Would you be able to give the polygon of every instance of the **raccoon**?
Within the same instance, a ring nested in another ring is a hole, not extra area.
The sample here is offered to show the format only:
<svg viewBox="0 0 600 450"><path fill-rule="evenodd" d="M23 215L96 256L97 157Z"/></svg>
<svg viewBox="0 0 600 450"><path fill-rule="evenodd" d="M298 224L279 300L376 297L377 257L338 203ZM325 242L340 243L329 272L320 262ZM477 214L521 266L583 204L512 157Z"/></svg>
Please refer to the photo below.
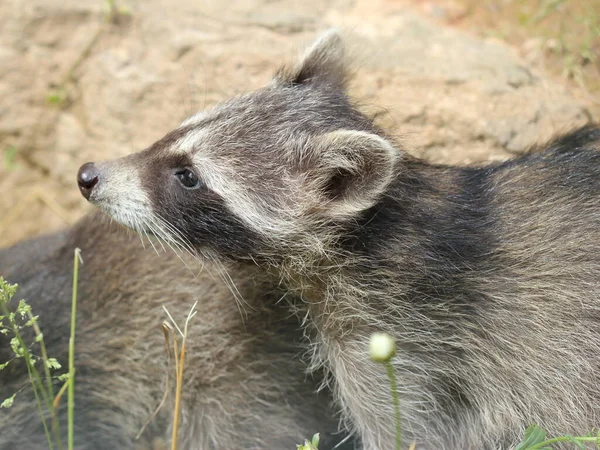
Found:
<svg viewBox="0 0 600 450"><path fill-rule="evenodd" d="M329 450L344 440L344 435L338 433L339 421L331 405L331 394L326 390L316 391L322 380L317 376L307 376L304 355L306 347L300 323L278 302L280 293L255 281L251 270L231 272L226 284L210 266L186 255L147 249L122 226L110 226L103 215L94 213L67 231L26 242L0 251L0 274L20 286L15 299L25 298L39 318L48 353L67 366L73 255L74 248L81 248L84 262L80 269L78 315L76 338L75 448L81 450L163 450L170 441L173 410L174 360L167 355L161 323L168 318L161 305L165 305L180 327L195 300L198 314L189 322L178 448L183 450L292 449L316 432L321 432L321 443ZM0 410L0 450L41 450L48 447L24 365L15 359L0 374L0 399L17 393L12 408ZM12 358L8 336L0 335L0 363ZM168 401L146 428L140 439L135 439L161 402L165 389L169 389ZM66 394L59 410L62 431L66 432ZM349 439L338 448L355 448ZM56 392L62 383L57 381Z"/></svg>
<svg viewBox="0 0 600 450"><path fill-rule="evenodd" d="M600 129L589 126L566 135L545 147L505 162L479 167L460 167L431 164L414 157L359 109L347 93L349 68L343 37L334 30L321 37L295 65L280 70L267 87L230 100L194 116L145 150L121 159L82 166L78 176L82 195L122 224L193 249L198 258L219 259L232 271L245 267L257 267L256 280L288 292L288 307L302 316L313 343L312 367L324 367L333 377L336 397L348 426L356 432L366 450L392 449L395 441L394 411L385 368L369 359L368 342L373 332L387 332L397 341L397 356L391 361L398 379L404 446L416 441L418 449L509 449L517 443L528 424L537 423L553 434L588 432L600 423L600 183ZM158 220L170 225L157 231L153 224Z"/></svg>

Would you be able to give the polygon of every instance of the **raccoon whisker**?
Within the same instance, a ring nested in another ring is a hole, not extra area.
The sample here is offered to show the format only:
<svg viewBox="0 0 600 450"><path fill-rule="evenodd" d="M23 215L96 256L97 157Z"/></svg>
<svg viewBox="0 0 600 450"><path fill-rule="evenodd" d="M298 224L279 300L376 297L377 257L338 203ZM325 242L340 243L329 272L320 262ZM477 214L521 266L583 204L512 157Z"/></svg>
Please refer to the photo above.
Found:
<svg viewBox="0 0 600 450"><path fill-rule="evenodd" d="M160 238L159 234L158 236L157 234L152 226L149 226L147 231L146 232L149 241L155 240L161 247L164 253L166 249L164 245L164 240Z"/></svg>
<svg viewBox="0 0 600 450"><path fill-rule="evenodd" d="M156 218L169 233L172 237L178 244L181 247L186 251L193 257L197 258L197 255L192 245L186 237L178 230L166 220L159 215L156 215Z"/></svg>
<svg viewBox="0 0 600 450"><path fill-rule="evenodd" d="M250 309L254 309L244 298L238 289L226 268L224 264L218 259L214 257L213 261L217 266L217 270L220 277L233 295L239 310L244 320L248 320L248 314L245 308L247 305Z"/></svg>
<svg viewBox="0 0 600 450"><path fill-rule="evenodd" d="M185 266L188 270L192 273L191 269L185 261L181 256L184 252L189 253L187 249L183 248L179 242L173 238L170 234L166 233L161 229L153 231L155 234L168 245L169 248L175 253L178 258Z"/></svg>
<svg viewBox="0 0 600 450"><path fill-rule="evenodd" d="M167 228L167 232L164 232L165 237L168 237L168 240L177 246L181 251L186 253L193 257L197 258L197 256L194 252L192 247L184 240L177 231L168 227L164 227Z"/></svg>
<svg viewBox="0 0 600 450"><path fill-rule="evenodd" d="M146 249L146 247L144 242L143 235L140 233L136 232L135 234L140 238L141 244L144 250Z"/></svg>
<svg viewBox="0 0 600 450"><path fill-rule="evenodd" d="M154 227L151 223L147 223L148 230L150 233L149 235L147 234L149 240L151 241L154 235L155 236L159 238L155 240L159 243L158 244L162 247L163 252L167 251L166 250L163 241L160 237L155 231Z"/></svg>
<svg viewBox="0 0 600 450"><path fill-rule="evenodd" d="M145 232L144 230L139 230L135 229L136 233L140 234L141 237L142 235L142 241L143 243L148 242L153 249L155 247L149 241L148 237ZM144 248L146 248L145 245ZM155 249L154 249L155 251L157 250Z"/></svg>
<svg viewBox="0 0 600 450"><path fill-rule="evenodd" d="M182 250L181 246L169 233L165 233L158 223L156 223L156 219L153 217L150 222L147 223L148 227L154 235L158 238L160 243L162 244L163 240L167 245L174 253L192 275L195 277L197 277L185 261L181 256Z"/></svg>
<svg viewBox="0 0 600 450"><path fill-rule="evenodd" d="M146 238L156 253L158 256L159 254L159 253L156 247L148 235L147 231L146 231L145 227L140 227L138 231L139 232L143 233L144 236L146 236Z"/></svg>
<svg viewBox="0 0 600 450"><path fill-rule="evenodd" d="M160 228L161 234L165 240L169 240L173 243L179 248L183 251L185 251L194 257L197 257L190 242L172 225L166 220L158 214L153 214L152 220L155 225Z"/></svg>
<svg viewBox="0 0 600 450"><path fill-rule="evenodd" d="M176 242L174 242L170 235L164 232L160 225L152 218L144 224L152 236L156 237L158 241L166 252L164 245L165 243L175 254L179 256L180 249Z"/></svg>

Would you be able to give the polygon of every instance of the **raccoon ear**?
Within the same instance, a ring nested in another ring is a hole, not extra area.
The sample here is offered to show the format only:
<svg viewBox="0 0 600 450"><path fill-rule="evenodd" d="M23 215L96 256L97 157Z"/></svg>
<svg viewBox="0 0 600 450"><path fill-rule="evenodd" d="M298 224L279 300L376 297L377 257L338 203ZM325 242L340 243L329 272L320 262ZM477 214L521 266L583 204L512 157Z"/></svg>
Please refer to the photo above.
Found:
<svg viewBox="0 0 600 450"><path fill-rule="evenodd" d="M375 204L379 197L386 190L394 175L396 163L401 157L401 153L385 139L375 134L361 131L339 130L321 135L315 142L313 163L307 169L306 177L317 191L320 198L325 201L322 208L330 218L341 219L351 217Z"/></svg>
<svg viewBox="0 0 600 450"><path fill-rule="evenodd" d="M289 69L285 68L279 71L276 78L281 82L299 85L303 84L323 82L339 87L343 89L346 84L348 76L348 71L346 57L346 52L343 40L339 30L333 29L320 36L304 54L297 63Z"/></svg>

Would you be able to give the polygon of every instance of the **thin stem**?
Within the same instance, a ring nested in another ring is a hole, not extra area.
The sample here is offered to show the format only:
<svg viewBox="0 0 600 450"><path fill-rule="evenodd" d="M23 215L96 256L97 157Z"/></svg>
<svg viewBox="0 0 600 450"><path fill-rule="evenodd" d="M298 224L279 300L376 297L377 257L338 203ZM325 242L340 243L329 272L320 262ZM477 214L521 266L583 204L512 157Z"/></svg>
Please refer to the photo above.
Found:
<svg viewBox="0 0 600 450"><path fill-rule="evenodd" d="M170 382L169 378L169 374L171 370L171 354L169 345L170 345L169 341L170 335L173 331L172 327L167 322L163 322L161 328L163 332L164 337L166 346L167 360L167 371L165 383L165 388L162 399L157 407L141 428L137 435L135 439L138 440L141 436L150 422L152 421L163 407L167 400L169 394Z"/></svg>
<svg viewBox="0 0 600 450"><path fill-rule="evenodd" d="M385 364L387 369L389 381L390 381L390 387L393 399L395 412L396 438L396 450L401 450L401 420L399 400L399 396L397 386L397 381L394 368L391 362L387 361Z"/></svg>
<svg viewBox="0 0 600 450"><path fill-rule="evenodd" d="M71 326L69 342L69 374L68 397L68 449L73 450L74 446L74 429L73 425L74 421L75 368L74 360L75 356L75 339L76 319L77 297L77 292L79 268L79 264L81 260L81 250L77 247L74 252L73 280L72 297Z"/></svg>
<svg viewBox="0 0 600 450"><path fill-rule="evenodd" d="M171 450L177 450L178 428L181 406L181 395L183 384L183 378L185 362L186 343L188 332L188 326L191 319L196 315L197 311L195 309L198 302L195 302L188 314L186 319L183 334L172 318L167 309L163 307L176 328L182 335L181 351L178 352L177 338L175 333L173 333L174 346L176 370L176 390L172 437Z"/></svg>
<svg viewBox="0 0 600 450"><path fill-rule="evenodd" d="M53 447L51 435L47 425L43 410L42 403L39 396L38 389L35 384L30 364L28 361L26 364L31 381L36 401L46 437L48 442L49 450L53 450L54 446Z"/></svg>
<svg viewBox="0 0 600 450"><path fill-rule="evenodd" d="M48 443L49 449L53 450L53 446L51 436L47 426L46 420L40 397L40 390L44 398L44 402L48 403L48 394L45 390L39 374L31 358L31 354L22 337L16 324L17 323L9 322L15 337L18 341L20 347L23 351L23 357L28 373L42 422ZM2 307L2 312L7 318L10 314L7 306L3 304Z"/></svg>
<svg viewBox="0 0 600 450"><path fill-rule="evenodd" d="M176 386L176 395L175 399L173 424L172 433L171 450L177 450L178 430L179 414L180 396L181 394L179 372L180 372L180 362L178 358L179 354L178 346L178 342L176 333L172 333L173 335L173 342L175 358Z"/></svg>
<svg viewBox="0 0 600 450"><path fill-rule="evenodd" d="M54 409L58 409L60 404L60 402L70 383L70 379L67 379L59 391L54 399L53 404Z"/></svg>
<svg viewBox="0 0 600 450"><path fill-rule="evenodd" d="M573 441L584 442L594 442L599 443L600 439L596 436L576 437L566 436L559 437L553 438L531 446L528 450L537 450L559 442Z"/></svg>
<svg viewBox="0 0 600 450"><path fill-rule="evenodd" d="M181 407L181 396L183 384L183 380L184 364L186 349L186 341L184 337L182 344L180 354L179 370L177 376L175 405L176 405L175 413L173 422L175 437L175 445L173 450L177 450L177 441L178 427L180 415Z"/></svg>
<svg viewBox="0 0 600 450"><path fill-rule="evenodd" d="M54 406L54 402L52 400L54 397L54 392L51 374L47 363L48 357L46 348L41 331L32 314L31 311L28 311L28 316L32 323L32 326L36 335L39 339L41 353L45 376L46 377L47 391L49 403L48 408L52 416L52 427L55 437L55 442L59 450L62 450L62 443L58 419L57 410Z"/></svg>

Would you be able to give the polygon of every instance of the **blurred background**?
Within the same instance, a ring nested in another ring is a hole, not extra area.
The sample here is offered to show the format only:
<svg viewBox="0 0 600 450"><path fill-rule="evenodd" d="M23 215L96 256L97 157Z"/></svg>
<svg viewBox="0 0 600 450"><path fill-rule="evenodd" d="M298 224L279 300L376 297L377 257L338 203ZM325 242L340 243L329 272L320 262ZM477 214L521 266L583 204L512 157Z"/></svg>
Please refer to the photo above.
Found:
<svg viewBox="0 0 600 450"><path fill-rule="evenodd" d="M352 92L379 123L402 141L409 152L435 162L473 164L505 159L572 127L600 119L600 0L466 0L444 1L396 0L207 0L191 2L187 0L1 0L0 5L0 246L70 225L90 208L79 194L74 178L81 163L115 157L145 148L191 114L228 97L263 86L281 64L292 59L322 31L332 26L348 27L360 36L360 44L367 57L359 64Z"/></svg>

